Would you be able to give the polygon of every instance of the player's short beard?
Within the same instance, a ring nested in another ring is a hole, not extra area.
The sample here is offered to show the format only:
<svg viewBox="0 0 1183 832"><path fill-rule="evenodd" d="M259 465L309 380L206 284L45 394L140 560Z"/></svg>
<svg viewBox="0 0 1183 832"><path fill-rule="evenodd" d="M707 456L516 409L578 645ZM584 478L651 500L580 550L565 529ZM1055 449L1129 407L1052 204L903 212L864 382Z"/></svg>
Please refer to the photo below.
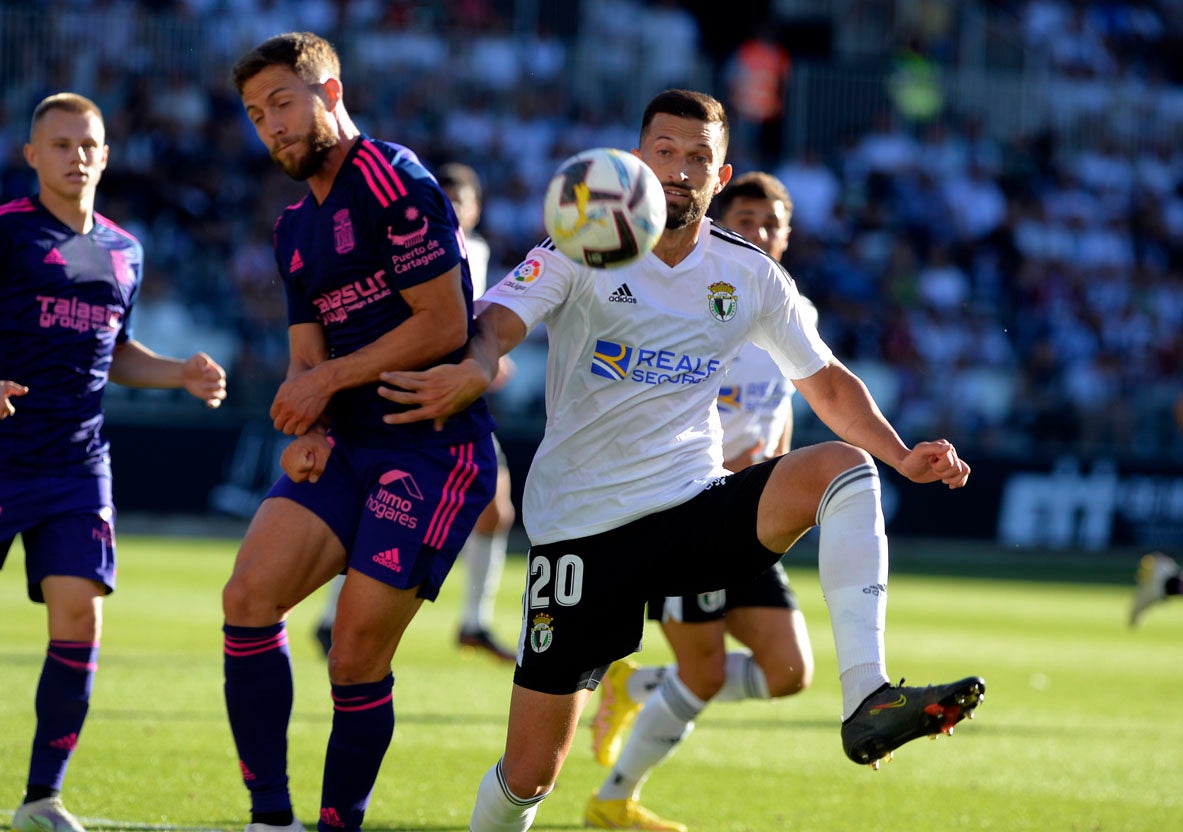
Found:
<svg viewBox="0 0 1183 832"><path fill-rule="evenodd" d="M669 206L667 202L667 218L665 226L666 230L679 230L700 221L705 215L712 196L706 191L690 190L688 194L688 200L686 204L681 210L676 212L668 211Z"/></svg>
<svg viewBox="0 0 1183 832"><path fill-rule="evenodd" d="M296 181L305 181L320 170L330 150L338 144L338 136L331 120L314 117L310 132L296 141L307 145L306 155L293 159L284 159L279 156L280 149L271 150L271 157L284 171L289 177Z"/></svg>

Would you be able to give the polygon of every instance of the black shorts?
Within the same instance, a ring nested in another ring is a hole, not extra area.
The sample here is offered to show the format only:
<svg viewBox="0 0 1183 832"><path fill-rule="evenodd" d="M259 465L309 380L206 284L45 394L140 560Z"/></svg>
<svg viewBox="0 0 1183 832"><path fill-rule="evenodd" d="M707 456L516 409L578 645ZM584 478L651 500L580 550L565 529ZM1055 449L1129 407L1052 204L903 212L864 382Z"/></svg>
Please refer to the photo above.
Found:
<svg viewBox="0 0 1183 832"><path fill-rule="evenodd" d="M648 619L661 622L703 623L722 620L728 612L735 609L756 607L798 610L799 605L782 566L778 563L751 580L711 592L678 596L657 596L648 600Z"/></svg>
<svg viewBox="0 0 1183 832"><path fill-rule="evenodd" d="M597 535L534 546L529 551L527 587L524 602L524 644L514 683L539 692L563 694L594 687L608 664L639 649L644 628L646 601L655 596L694 595L746 583L778 562L783 554L762 546L756 534L759 500L777 460L772 459L719 479L689 501Z"/></svg>

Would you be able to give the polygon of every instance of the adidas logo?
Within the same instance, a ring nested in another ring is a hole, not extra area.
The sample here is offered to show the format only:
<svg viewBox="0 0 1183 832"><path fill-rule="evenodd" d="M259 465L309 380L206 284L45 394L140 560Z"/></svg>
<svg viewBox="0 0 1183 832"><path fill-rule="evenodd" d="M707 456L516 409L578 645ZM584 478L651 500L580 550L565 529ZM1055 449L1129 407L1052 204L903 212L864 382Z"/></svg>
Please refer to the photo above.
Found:
<svg viewBox="0 0 1183 832"><path fill-rule="evenodd" d="M299 251L297 248L292 257L289 266L289 272L293 273L303 268L303 262Z"/></svg>
<svg viewBox="0 0 1183 832"><path fill-rule="evenodd" d="M65 266L67 263L64 257L56 248L52 248L47 254L43 260L44 264L58 265Z"/></svg>
<svg viewBox="0 0 1183 832"><path fill-rule="evenodd" d="M335 809L331 807L323 807L320 811L320 821L326 825L335 828L344 828L345 824Z"/></svg>
<svg viewBox="0 0 1183 832"><path fill-rule="evenodd" d="M608 301L611 303L621 303L636 304L637 300L632 293L626 283L623 283L609 296Z"/></svg>
<svg viewBox="0 0 1183 832"><path fill-rule="evenodd" d="M398 549L394 548L389 550L383 551L376 554L372 557L372 561L391 570L397 572L401 572L401 566Z"/></svg>
<svg viewBox="0 0 1183 832"><path fill-rule="evenodd" d="M49 741L50 748L69 751L74 751L77 745L78 737L78 733L72 733L68 735L57 739Z"/></svg>

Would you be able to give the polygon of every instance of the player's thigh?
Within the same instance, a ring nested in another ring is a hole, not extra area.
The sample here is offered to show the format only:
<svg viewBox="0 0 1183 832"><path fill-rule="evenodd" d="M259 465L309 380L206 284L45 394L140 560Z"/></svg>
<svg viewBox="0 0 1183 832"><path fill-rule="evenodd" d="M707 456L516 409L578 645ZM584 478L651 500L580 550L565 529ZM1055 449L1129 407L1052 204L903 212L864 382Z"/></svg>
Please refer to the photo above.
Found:
<svg viewBox="0 0 1183 832"><path fill-rule="evenodd" d="M764 487L759 504L757 523L757 535L762 544L775 551L785 552L810 528L816 524L816 513L822 497L834 478L848 469L871 461L867 453L846 443L833 441L804 447L778 458Z"/></svg>
<svg viewBox="0 0 1183 832"><path fill-rule="evenodd" d="M514 676L516 685L549 694L565 694L588 687L594 689L599 679L598 673L611 663L639 649L643 635L645 599L655 588L638 579L636 565L639 554L634 541L619 529L601 535L533 546L528 554L527 582L519 664Z"/></svg>
<svg viewBox="0 0 1183 832"><path fill-rule="evenodd" d="M811 683L814 665L813 653L804 616L799 609L783 607L753 607L737 607L729 611L726 620L727 631L751 650L755 660L763 672L772 696L782 696L797 692Z"/></svg>
<svg viewBox="0 0 1183 832"><path fill-rule="evenodd" d="M499 466L497 476L496 491L495 495L478 518L475 527L475 531L490 535L507 530L512 526L515 518L515 511L511 497L511 482L509 470L503 466Z"/></svg>
<svg viewBox="0 0 1183 832"><path fill-rule="evenodd" d="M240 546L232 574L223 594L223 603L228 623L240 626L266 626L282 619L290 609L344 568L346 556L344 546L326 522L304 506L286 498L274 497L264 500L254 517Z"/></svg>
<svg viewBox="0 0 1183 832"><path fill-rule="evenodd" d="M726 661L725 624L723 620L715 620L690 623L669 620L661 622L662 630L674 654L679 676L696 695L706 700L715 695L725 682L726 674Z"/></svg>
<svg viewBox="0 0 1183 832"><path fill-rule="evenodd" d="M97 643L101 639L102 619L102 600L107 593L107 587L96 580L68 575L52 575L41 580L41 588L47 610L48 635L51 640Z"/></svg>
<svg viewBox="0 0 1183 832"><path fill-rule="evenodd" d="M22 535L28 596L35 602L45 601L43 583L50 576L69 576L100 583L103 595L114 591L117 571L114 523L115 514L109 477L42 477L23 483L6 483L0 486L0 501L5 509L0 515L0 537L7 537L16 531Z"/></svg>
<svg viewBox="0 0 1183 832"><path fill-rule="evenodd" d="M574 739L580 716L592 692L586 689L566 694L548 694L515 685L512 690L506 749L502 761L503 773L510 791L519 798L528 799L553 787Z"/></svg>
<svg viewBox="0 0 1183 832"><path fill-rule="evenodd" d="M390 663L408 626L425 600L418 596L416 588L400 589L381 582L352 569L347 573L340 592L333 636L333 644L328 657L330 679L336 684L353 684L378 681L390 672Z"/></svg>

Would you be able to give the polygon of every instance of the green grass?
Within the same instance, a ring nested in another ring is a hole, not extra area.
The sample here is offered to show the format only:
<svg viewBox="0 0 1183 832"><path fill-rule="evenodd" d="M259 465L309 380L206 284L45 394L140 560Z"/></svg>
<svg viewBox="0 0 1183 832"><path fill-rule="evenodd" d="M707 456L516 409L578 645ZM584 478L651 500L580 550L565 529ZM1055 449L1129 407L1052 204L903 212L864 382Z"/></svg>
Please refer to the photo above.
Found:
<svg viewBox="0 0 1183 832"><path fill-rule="evenodd" d="M700 832L751 832L769 830L970 830L1108 832L1175 829L1183 812L1180 644L1183 640L1183 603L1154 610L1137 632L1124 626L1131 585L932 577L902 571L893 578L888 633L889 670L915 684L979 673L988 680L988 694L977 719L958 728L955 738L911 743L877 773L851 764L842 754L838 732L840 698L827 616L809 557L797 557L789 567L811 627L818 668L813 688L787 701L719 705L706 711L693 735L645 787L644 803ZM100 667L88 722L67 779L67 804L94 829L141 829L155 825L195 829L241 829L248 811L221 699L220 589L230 570L236 542L124 536L120 541L120 591L108 601ZM462 576L456 574L435 605L425 605L395 661L397 727L367 815L367 830L466 831L476 784L501 751L511 672L479 656L464 656L453 647ZM21 794L33 724L32 699L45 648L44 613L24 599L23 557L17 544L0 576L0 770L4 804L14 807ZM314 597L290 619L297 692L290 739L291 779L297 813L310 824L316 816L323 751L329 727L328 683L310 631L320 606ZM605 774L591 759L587 732L582 732L553 795L540 811L535 830L580 829L583 803ZM498 607L500 636L514 640L522 558L511 562ZM658 631L650 630L642 659L663 661L668 655Z"/></svg>

